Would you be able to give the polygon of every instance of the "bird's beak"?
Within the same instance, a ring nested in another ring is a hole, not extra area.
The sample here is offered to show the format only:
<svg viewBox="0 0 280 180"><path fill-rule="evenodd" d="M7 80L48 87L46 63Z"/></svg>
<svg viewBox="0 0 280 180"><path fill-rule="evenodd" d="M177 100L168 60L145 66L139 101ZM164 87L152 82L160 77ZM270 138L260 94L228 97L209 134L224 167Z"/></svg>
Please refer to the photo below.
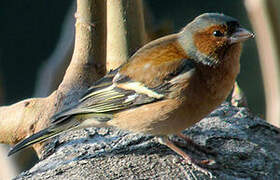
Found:
<svg viewBox="0 0 280 180"><path fill-rule="evenodd" d="M229 37L230 44L241 42L245 41L251 38L254 38L255 36L255 34L243 28L237 28L235 32Z"/></svg>

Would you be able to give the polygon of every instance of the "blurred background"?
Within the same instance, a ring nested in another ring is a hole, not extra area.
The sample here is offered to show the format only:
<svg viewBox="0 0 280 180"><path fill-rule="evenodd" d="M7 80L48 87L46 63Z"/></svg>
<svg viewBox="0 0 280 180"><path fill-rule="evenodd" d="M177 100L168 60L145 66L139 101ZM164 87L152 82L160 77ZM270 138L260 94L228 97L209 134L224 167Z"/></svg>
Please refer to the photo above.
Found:
<svg viewBox="0 0 280 180"><path fill-rule="evenodd" d="M4 94L4 100L5 104L9 104L14 103L25 98L32 97L33 95L39 68L44 64L54 51L61 33L65 17L72 3L71 1L61 1L49 0L37 1L33 0L25 1L11 1L6 0L1 1L0 12L0 19L1 25L0 32L0 62L1 84ZM243 0L237 0L233 1L215 0L208 1L200 0L192 1L178 0L171 2L167 0L146 0L145 3L146 10L149 36L153 39L163 35L178 31L196 16L206 12L220 12L234 17L240 20L240 23L245 27L252 30L248 17L245 10ZM248 99L250 109L254 112L260 114L264 114L264 102L261 77L257 52L254 40L251 40L245 43L241 61L242 67L238 80Z"/></svg>
<svg viewBox="0 0 280 180"><path fill-rule="evenodd" d="M43 0L39 1L35 0L22 1L8 0L2 0L0 3L0 20L1 24L0 31L0 77L1 101L2 105L8 105L26 98L37 96L36 90L38 83L38 73L42 66L46 64L49 58L53 57L54 53L58 46L58 42L65 33L70 32L65 38L67 45L73 42L74 19L75 3L71 1ZM169 33L177 32L195 17L206 12L217 12L232 16L240 20L240 24L244 27L253 31L244 4L243 0L228 1L222 0L210 0L212 1L198 0L193 1L179 0L174 1L166 0L144 0L145 18L148 39L151 40ZM265 117L265 106L263 85L258 54L255 40L249 40L244 44L244 48L241 60L241 70L238 81L247 98L250 110L256 114ZM29 151L26 153L21 153L17 154L16 158L19 165L16 173L30 168L36 159L34 154ZM1 160L6 157L0 157ZM68 18L68 22L64 20ZM41 88L45 88L41 84ZM5 153L0 155L5 156ZM1 164L1 167L5 166Z"/></svg>

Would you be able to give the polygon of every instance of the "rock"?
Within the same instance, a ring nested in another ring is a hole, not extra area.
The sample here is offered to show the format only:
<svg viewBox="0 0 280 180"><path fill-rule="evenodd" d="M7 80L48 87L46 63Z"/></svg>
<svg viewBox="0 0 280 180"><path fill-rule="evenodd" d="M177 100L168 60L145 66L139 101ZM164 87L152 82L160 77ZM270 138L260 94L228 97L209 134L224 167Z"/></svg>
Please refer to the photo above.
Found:
<svg viewBox="0 0 280 180"><path fill-rule="evenodd" d="M250 113L247 108L239 108L231 106L227 103L223 103L220 107L198 123L184 132L197 143L207 147L217 153L217 155L208 155L202 152L196 151L191 147L184 150L197 159L213 159L217 162L213 167L208 169L212 174L204 174L194 169L192 165L188 164L179 156L171 150L157 142L156 138L148 136L126 132L111 128L90 128L63 134L58 138L51 141L46 148L44 155L44 159L40 160L34 167L27 171L20 174L16 179L176 179L205 179L234 180L238 179L243 180L257 179L270 180L280 179L280 137L279 129L269 124L260 118ZM175 140L176 136L171 138Z"/></svg>

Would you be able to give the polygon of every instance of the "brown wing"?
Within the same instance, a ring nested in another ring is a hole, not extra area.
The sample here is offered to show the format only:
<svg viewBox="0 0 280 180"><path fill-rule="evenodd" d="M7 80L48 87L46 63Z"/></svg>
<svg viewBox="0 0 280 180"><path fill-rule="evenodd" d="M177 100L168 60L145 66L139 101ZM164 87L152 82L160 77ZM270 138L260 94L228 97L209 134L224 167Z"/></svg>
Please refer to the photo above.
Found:
<svg viewBox="0 0 280 180"><path fill-rule="evenodd" d="M188 57L182 48L179 44L177 40L177 34L173 34L156 40L149 43L139 50L130 58L129 63L125 64L120 70L119 73L130 78L131 80L145 84L145 86L150 88L154 88L162 84L167 77L171 74L178 69L178 67L182 64L182 60L188 59Z"/></svg>
<svg viewBox="0 0 280 180"><path fill-rule="evenodd" d="M111 119L111 113L117 111L161 100L170 97L170 93L173 94L178 83L183 83L187 82L192 73L195 68L193 62L187 59L180 47L177 43L175 35L171 35L152 42L140 49L135 55L131 57L130 62L119 69L111 72L97 82L91 87L88 90L76 105L57 114L53 118L53 123L59 123L64 121L62 117L80 114L89 113L100 121L107 121Z"/></svg>

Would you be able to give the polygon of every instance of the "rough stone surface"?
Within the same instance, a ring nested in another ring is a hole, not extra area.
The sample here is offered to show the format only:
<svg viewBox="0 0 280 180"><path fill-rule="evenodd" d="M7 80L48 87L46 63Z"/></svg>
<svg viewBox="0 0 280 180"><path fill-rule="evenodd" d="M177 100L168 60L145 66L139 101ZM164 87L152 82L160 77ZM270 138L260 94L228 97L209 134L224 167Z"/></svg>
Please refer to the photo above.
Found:
<svg viewBox="0 0 280 180"><path fill-rule="evenodd" d="M245 108L241 108L233 107L226 103L212 113L194 126L183 132L196 142L217 152L216 156L206 154L200 151L196 151L192 148L184 148L184 150L197 159L214 159L217 163L211 168L206 168L211 172L212 177L208 174L204 174L194 169L192 165L187 164L182 158L166 147L158 143L156 139L151 136L147 136L120 131L116 129L92 128L62 134L59 138L51 141L48 146L49 151L45 152L45 158L40 161L32 168L28 171L22 173L15 179L176 179L190 179L249 180L253 179L266 180L271 180L280 179L280 136L279 129L270 125L260 118L253 115ZM171 138L175 140L176 136Z"/></svg>

